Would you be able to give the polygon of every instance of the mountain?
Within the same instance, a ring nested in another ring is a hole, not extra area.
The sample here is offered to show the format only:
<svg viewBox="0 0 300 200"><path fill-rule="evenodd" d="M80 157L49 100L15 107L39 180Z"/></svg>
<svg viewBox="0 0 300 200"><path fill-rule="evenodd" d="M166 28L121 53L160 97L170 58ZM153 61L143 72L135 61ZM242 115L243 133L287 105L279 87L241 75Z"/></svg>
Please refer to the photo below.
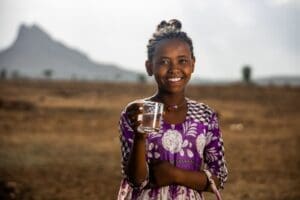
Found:
<svg viewBox="0 0 300 200"><path fill-rule="evenodd" d="M51 77L55 79L70 79L72 78L88 80L121 81L136 81L138 77L137 73L132 71L126 70L111 64L98 63L92 60L86 55L78 50L71 48L60 42L54 39L37 25L27 26L22 24L19 28L18 35L13 44L8 48L0 52L0 68L1 72L5 69L8 77L14 76L18 76L32 78L40 78Z"/></svg>

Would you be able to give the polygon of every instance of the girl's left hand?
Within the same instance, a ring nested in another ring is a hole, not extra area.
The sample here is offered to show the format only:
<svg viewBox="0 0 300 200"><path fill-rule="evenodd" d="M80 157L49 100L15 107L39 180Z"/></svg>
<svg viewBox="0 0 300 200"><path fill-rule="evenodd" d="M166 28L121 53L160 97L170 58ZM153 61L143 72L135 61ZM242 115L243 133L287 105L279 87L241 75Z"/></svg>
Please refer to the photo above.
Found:
<svg viewBox="0 0 300 200"><path fill-rule="evenodd" d="M152 161L149 167L150 172L150 180L151 184L155 187L160 187L172 184L175 182L175 177L176 167L174 166L170 163L166 161L157 160L153 160L155 161Z"/></svg>

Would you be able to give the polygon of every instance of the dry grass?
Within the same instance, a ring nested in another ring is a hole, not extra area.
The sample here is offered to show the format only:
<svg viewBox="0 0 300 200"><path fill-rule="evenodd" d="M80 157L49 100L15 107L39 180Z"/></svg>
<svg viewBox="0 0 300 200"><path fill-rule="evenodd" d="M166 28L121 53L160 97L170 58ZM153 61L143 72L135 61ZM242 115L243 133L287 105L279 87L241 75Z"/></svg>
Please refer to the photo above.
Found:
<svg viewBox="0 0 300 200"><path fill-rule="evenodd" d="M102 199L115 199L121 177L120 172L120 156L118 136L118 122L121 109L131 100L151 95L154 91L154 86L148 85L69 82L33 81L1 81L0 86L0 186L0 190L11 190L16 199ZM255 199L259 200L272 199L300 199L299 145L300 127L300 88L276 87L267 88L234 85L230 86L215 86L189 87L188 93L191 98L205 102L219 112L225 143L226 155L229 171L229 178L223 193L224 199ZM208 194L206 199L214 199L212 195ZM0 199L8 198L0 194Z"/></svg>

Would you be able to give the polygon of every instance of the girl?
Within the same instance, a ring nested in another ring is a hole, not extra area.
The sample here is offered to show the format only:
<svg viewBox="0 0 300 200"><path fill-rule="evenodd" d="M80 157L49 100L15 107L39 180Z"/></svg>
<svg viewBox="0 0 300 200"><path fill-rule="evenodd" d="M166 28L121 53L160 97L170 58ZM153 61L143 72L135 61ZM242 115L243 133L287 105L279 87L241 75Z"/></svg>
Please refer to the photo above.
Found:
<svg viewBox="0 0 300 200"><path fill-rule="evenodd" d="M147 46L148 58L146 62L146 69L149 76L154 76L157 84L157 91L153 96L130 103L122 113L120 121L120 134L122 146L122 172L124 176L119 190L118 199L123 200L139 199L143 200L152 199L195 199L200 200L204 199L202 191L212 191L220 198L217 188L222 188L227 178L227 170L224 158L224 148L220 130L215 112L205 104L194 101L185 96L185 89L194 70L195 60L192 41L185 32L181 32L181 22L177 20L170 20L169 22L163 21L158 25L156 31ZM148 134L140 132L138 128L141 123L138 119L138 115L142 113L141 108L143 100L155 101L164 103L165 110L159 133Z"/></svg>

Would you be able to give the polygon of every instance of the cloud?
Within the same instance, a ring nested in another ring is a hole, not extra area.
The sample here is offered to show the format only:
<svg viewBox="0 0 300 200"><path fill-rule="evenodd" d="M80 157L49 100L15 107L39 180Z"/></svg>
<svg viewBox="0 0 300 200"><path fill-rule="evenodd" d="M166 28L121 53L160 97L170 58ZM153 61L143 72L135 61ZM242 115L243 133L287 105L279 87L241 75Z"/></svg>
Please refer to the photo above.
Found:
<svg viewBox="0 0 300 200"><path fill-rule="evenodd" d="M268 0L267 2L270 4L277 6L280 6L290 4L299 5L299 1L297 0Z"/></svg>
<svg viewBox="0 0 300 200"><path fill-rule="evenodd" d="M263 76L275 74L300 74L300 72L297 68L300 59L296 57L299 53L299 32L297 28L299 25L299 6L295 6L294 1L289 1L284 4L274 6L265 1L258 0L246 1L221 1L213 0L205 3L193 2L193 4L185 4L186 15L188 15L189 26L193 33L194 40L199 49L199 55L198 64L200 61L200 67L199 74L206 74L212 77L231 77L238 78L240 75L240 68L245 64L251 64L254 68L254 72L259 76Z"/></svg>

